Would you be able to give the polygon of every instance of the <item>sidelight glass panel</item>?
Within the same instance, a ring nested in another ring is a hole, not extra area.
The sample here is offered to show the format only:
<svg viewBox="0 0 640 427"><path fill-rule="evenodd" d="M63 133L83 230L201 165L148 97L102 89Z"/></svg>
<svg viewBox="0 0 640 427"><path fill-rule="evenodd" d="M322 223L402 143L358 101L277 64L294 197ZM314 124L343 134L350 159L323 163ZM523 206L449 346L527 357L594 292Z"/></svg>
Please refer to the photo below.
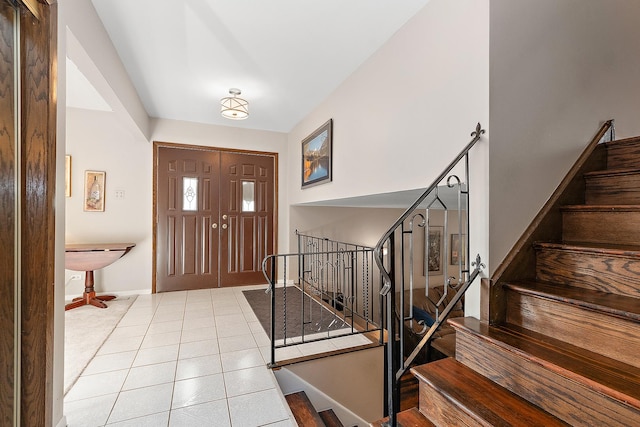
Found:
<svg viewBox="0 0 640 427"><path fill-rule="evenodd" d="M183 177L183 211L197 211L198 204L198 200L197 196L198 192L198 178Z"/></svg>
<svg viewBox="0 0 640 427"><path fill-rule="evenodd" d="M242 212L255 212L255 182L249 181L242 181Z"/></svg>

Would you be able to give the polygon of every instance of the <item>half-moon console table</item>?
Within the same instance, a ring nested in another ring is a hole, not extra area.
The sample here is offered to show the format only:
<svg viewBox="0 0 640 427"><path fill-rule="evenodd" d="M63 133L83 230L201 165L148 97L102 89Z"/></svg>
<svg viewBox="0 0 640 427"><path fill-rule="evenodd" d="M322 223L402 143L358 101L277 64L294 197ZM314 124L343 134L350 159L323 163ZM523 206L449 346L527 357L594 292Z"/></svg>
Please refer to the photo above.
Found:
<svg viewBox="0 0 640 427"><path fill-rule="evenodd" d="M132 243L106 243L104 244L68 244L65 248L65 268L70 270L81 271L85 271L85 289L82 297L74 298L71 303L65 305L65 310L69 310L75 308L85 305L92 305L101 308L107 308L107 305L102 301L108 301L114 299L115 295L96 295L94 288L94 271L108 266L129 252L136 245Z"/></svg>

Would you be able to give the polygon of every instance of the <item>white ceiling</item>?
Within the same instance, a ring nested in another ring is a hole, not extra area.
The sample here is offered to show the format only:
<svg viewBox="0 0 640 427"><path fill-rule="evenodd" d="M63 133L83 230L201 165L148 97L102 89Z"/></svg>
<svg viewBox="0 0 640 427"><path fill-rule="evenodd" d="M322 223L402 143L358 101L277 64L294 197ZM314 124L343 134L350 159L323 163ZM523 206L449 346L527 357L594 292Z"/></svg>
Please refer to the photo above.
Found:
<svg viewBox="0 0 640 427"><path fill-rule="evenodd" d="M92 0L95 7L117 50L149 115L155 117L248 128L288 132L326 98L373 53L430 0L196 0ZM231 121L220 116L219 100L233 87L241 88L243 97L249 101L250 117L243 121Z"/></svg>

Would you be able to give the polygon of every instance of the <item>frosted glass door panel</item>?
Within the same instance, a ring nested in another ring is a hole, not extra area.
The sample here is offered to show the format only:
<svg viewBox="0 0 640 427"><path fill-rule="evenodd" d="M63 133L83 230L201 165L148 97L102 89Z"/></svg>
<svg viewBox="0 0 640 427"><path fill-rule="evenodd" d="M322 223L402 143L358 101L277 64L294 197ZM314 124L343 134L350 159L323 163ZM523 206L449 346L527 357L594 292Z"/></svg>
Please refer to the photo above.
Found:
<svg viewBox="0 0 640 427"><path fill-rule="evenodd" d="M197 196L198 192L198 179L189 177L183 177L183 211L197 211L198 204L198 200Z"/></svg>
<svg viewBox="0 0 640 427"><path fill-rule="evenodd" d="M242 212L255 212L255 183L251 181L242 181Z"/></svg>

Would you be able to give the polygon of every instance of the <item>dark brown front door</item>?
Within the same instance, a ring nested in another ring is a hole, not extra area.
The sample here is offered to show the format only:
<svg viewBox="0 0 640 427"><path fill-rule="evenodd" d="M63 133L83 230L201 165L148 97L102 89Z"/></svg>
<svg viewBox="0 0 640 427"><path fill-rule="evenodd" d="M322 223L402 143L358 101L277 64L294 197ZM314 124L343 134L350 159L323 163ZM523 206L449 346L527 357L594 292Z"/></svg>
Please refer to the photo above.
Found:
<svg viewBox="0 0 640 427"><path fill-rule="evenodd" d="M156 144L156 292L265 283L260 264L265 255L273 252L274 244L275 154L238 153L204 148L189 148Z"/></svg>
<svg viewBox="0 0 640 427"><path fill-rule="evenodd" d="M261 269L261 263L265 256L273 253L274 213L274 158L269 156L251 155L236 153L223 153L221 160L221 191L220 196L222 211L222 217L220 278L223 286L265 283L265 279Z"/></svg>

